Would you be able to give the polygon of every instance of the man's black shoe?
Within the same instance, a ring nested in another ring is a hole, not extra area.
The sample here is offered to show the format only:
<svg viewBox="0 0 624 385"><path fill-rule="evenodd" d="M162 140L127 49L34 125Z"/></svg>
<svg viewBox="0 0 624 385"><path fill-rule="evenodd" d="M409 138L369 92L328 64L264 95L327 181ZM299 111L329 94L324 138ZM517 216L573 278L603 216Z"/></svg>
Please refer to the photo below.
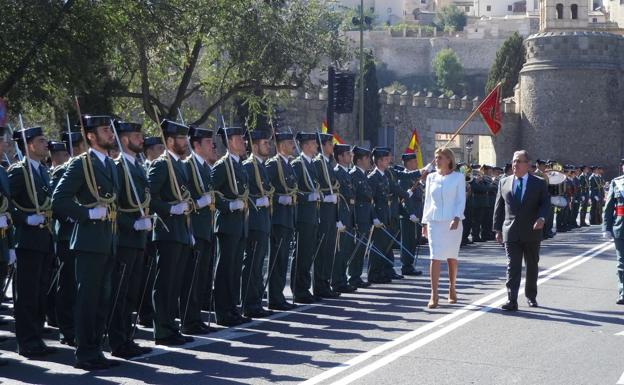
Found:
<svg viewBox="0 0 624 385"><path fill-rule="evenodd" d="M155 344L157 345L174 346L178 346L183 345L191 341L187 341L183 336L179 335L174 335L164 338L158 338L155 340Z"/></svg>
<svg viewBox="0 0 624 385"><path fill-rule="evenodd" d="M140 356L140 355L144 354L142 351L129 344L125 344L113 350L111 354L116 357L122 358L125 359L129 359Z"/></svg>
<svg viewBox="0 0 624 385"><path fill-rule="evenodd" d="M75 363L74 366L75 368L84 370L88 371L105 370L110 368L110 366L107 362L99 360L100 359L93 359L95 360L80 361Z"/></svg>
<svg viewBox="0 0 624 385"><path fill-rule="evenodd" d="M204 335L210 333L210 330L199 325L195 324L196 325L184 326L180 329L182 334L191 335Z"/></svg>
<svg viewBox="0 0 624 385"><path fill-rule="evenodd" d="M40 357L44 356L48 354L48 352L46 348L42 346L41 346L29 349L19 349L18 347L18 354L28 358L33 358Z"/></svg>
<svg viewBox="0 0 624 385"><path fill-rule="evenodd" d="M260 309L255 309L248 311L244 313L245 316L251 318L264 318L270 316L274 314L272 311L266 310L262 308L258 308Z"/></svg>
<svg viewBox="0 0 624 385"><path fill-rule="evenodd" d="M413 270L408 272L402 271L402 274L405 276L420 276L424 273L422 271L418 270Z"/></svg>
<svg viewBox="0 0 624 385"><path fill-rule="evenodd" d="M270 310L285 311L289 311L295 309L297 306L293 304L287 302L283 302L285 303L277 304L269 304L268 307Z"/></svg>
<svg viewBox="0 0 624 385"><path fill-rule="evenodd" d="M72 347L76 347L75 339L67 337L63 337L60 339L60 343L63 345L71 346Z"/></svg>
<svg viewBox="0 0 624 385"><path fill-rule="evenodd" d="M345 284L347 285L341 286L333 287L334 292L343 293L352 293L357 291L357 289L356 287L349 284Z"/></svg>
<svg viewBox="0 0 624 385"><path fill-rule="evenodd" d="M616 304L620 305L624 305L624 296L620 296L616 303Z"/></svg>
<svg viewBox="0 0 624 385"><path fill-rule="evenodd" d="M357 288L366 288L371 286L371 284L370 282L358 281L356 282L351 283L351 285L356 287Z"/></svg>
<svg viewBox="0 0 624 385"><path fill-rule="evenodd" d="M150 353L154 350L152 348L148 347L141 346L136 343L137 342L131 341L126 344L131 346L135 349L141 352L141 355Z"/></svg>
<svg viewBox="0 0 624 385"><path fill-rule="evenodd" d="M527 303L529 307L533 307L534 308L538 307L538 303L537 303L536 299L527 298Z"/></svg>
<svg viewBox="0 0 624 385"><path fill-rule="evenodd" d="M333 291L329 290L313 294L316 297L322 298L333 299L340 297L340 293Z"/></svg>
<svg viewBox="0 0 624 385"><path fill-rule="evenodd" d="M373 279L369 278L368 282L374 284L385 284L390 283L393 281L389 278L375 278Z"/></svg>
<svg viewBox="0 0 624 385"><path fill-rule="evenodd" d="M518 310L518 306L517 302L508 301L507 303L501 306L501 309L505 311L516 311Z"/></svg>
<svg viewBox="0 0 624 385"><path fill-rule="evenodd" d="M391 279L394 279L399 280L404 279L404 276L396 273L397 272L394 272L391 277Z"/></svg>

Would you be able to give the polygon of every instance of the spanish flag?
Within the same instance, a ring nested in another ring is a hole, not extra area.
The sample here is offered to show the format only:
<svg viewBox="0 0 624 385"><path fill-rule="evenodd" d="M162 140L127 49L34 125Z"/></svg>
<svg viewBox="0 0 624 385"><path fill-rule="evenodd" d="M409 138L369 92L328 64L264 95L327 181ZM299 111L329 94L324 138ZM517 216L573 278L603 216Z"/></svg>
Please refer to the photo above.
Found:
<svg viewBox="0 0 624 385"><path fill-rule="evenodd" d="M336 144L344 144L344 142L336 133L332 133L333 139L333 143ZM322 122L321 127L321 132L323 133L327 133L328 131L328 126L327 121L325 118Z"/></svg>
<svg viewBox="0 0 624 385"><path fill-rule="evenodd" d="M417 166L419 169L424 167L423 166L422 154L419 140L417 134L416 129L414 129L411 136L408 146L405 151L405 153L416 153L417 161Z"/></svg>

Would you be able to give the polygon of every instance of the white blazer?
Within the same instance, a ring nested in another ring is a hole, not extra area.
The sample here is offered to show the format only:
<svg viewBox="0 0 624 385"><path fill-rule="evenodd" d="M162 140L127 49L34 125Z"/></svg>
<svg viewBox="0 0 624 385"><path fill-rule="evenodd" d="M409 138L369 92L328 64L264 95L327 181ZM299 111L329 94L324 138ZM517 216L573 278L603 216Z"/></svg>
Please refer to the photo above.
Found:
<svg viewBox="0 0 624 385"><path fill-rule="evenodd" d="M446 176L443 176L437 172L428 175L426 181L425 200L422 221L422 223L426 224L433 221L450 221L457 217L464 220L464 212L466 200L466 184L464 174L457 172L453 172Z"/></svg>

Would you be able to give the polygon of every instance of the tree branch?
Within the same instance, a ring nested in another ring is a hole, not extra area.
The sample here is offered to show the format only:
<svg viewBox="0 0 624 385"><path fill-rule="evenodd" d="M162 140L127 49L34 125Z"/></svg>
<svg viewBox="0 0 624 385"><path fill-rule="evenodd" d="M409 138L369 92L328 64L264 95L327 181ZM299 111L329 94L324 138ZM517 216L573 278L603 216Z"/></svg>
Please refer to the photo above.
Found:
<svg viewBox="0 0 624 385"><path fill-rule="evenodd" d="M202 46L202 41L199 37L198 39L196 39L185 69L174 100L170 107L169 112L169 118L173 118L177 112L182 103L185 98L186 93L200 55Z"/></svg>

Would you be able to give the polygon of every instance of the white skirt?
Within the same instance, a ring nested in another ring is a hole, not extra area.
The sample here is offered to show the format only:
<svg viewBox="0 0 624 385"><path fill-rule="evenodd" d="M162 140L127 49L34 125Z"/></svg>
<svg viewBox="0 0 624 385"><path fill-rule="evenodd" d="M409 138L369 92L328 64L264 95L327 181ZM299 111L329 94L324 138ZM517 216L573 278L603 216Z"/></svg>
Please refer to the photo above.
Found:
<svg viewBox="0 0 624 385"><path fill-rule="evenodd" d="M460 221L457 230L451 230L449 229L451 221L430 221L427 227L429 249L430 251L430 259L435 260L457 259L458 257L463 231L462 221Z"/></svg>

